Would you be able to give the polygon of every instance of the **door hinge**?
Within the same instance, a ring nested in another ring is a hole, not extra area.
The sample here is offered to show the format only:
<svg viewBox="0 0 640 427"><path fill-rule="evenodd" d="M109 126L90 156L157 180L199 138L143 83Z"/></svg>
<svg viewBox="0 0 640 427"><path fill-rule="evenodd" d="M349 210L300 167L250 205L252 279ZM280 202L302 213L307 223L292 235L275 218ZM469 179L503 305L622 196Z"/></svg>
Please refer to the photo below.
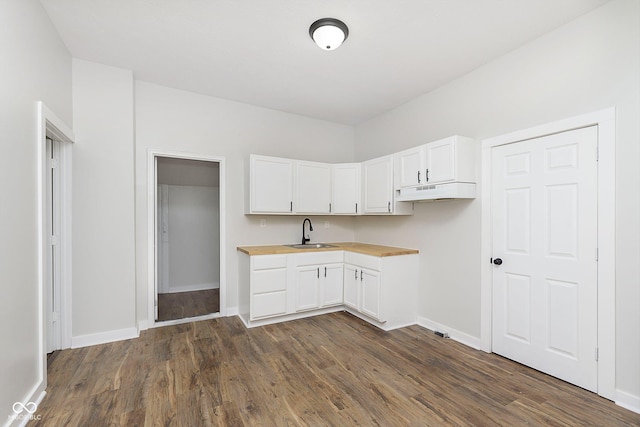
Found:
<svg viewBox="0 0 640 427"><path fill-rule="evenodd" d="M599 248L596 248L595 253L595 261L598 262L599 260Z"/></svg>
<svg viewBox="0 0 640 427"><path fill-rule="evenodd" d="M599 160L599 145L597 145L596 148L596 162L600 161Z"/></svg>
<svg viewBox="0 0 640 427"><path fill-rule="evenodd" d="M595 350L595 361L598 361L599 359L599 348L596 347Z"/></svg>
<svg viewBox="0 0 640 427"><path fill-rule="evenodd" d="M50 158L50 165L51 169L56 169L57 167L57 160L52 158L51 160Z"/></svg>
<svg viewBox="0 0 640 427"><path fill-rule="evenodd" d="M58 241L57 236L53 235L51 237L50 235L49 241L51 246L54 246L58 244Z"/></svg>

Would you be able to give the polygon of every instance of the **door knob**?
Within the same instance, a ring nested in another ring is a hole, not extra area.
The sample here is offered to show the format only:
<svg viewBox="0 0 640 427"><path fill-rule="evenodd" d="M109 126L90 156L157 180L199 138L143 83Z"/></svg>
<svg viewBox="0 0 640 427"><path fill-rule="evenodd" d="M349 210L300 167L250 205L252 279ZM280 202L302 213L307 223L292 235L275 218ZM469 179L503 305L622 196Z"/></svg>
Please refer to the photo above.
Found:
<svg viewBox="0 0 640 427"><path fill-rule="evenodd" d="M493 260L493 263L498 266L502 264L503 262L501 258L497 258Z"/></svg>

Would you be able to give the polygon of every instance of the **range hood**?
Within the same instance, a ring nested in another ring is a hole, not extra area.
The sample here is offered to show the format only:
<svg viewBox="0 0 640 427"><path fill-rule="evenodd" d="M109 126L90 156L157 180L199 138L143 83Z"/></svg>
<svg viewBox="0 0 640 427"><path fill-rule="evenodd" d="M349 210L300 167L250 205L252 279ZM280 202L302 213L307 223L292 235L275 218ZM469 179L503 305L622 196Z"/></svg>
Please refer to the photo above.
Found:
<svg viewBox="0 0 640 427"><path fill-rule="evenodd" d="M474 199L476 196L476 183L452 182L448 183L421 186L396 190L396 201L409 201L413 202L441 200L446 199Z"/></svg>

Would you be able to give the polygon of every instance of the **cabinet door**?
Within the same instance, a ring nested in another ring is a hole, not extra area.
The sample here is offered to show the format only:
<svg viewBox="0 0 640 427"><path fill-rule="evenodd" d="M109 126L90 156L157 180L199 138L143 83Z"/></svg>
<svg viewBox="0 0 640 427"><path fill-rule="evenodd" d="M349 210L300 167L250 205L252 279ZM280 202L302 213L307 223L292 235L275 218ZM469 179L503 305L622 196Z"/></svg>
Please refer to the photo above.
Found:
<svg viewBox="0 0 640 427"><path fill-rule="evenodd" d="M359 268L353 265L345 264L344 267L344 303L345 305L354 309L359 310L359 285L360 287L359 278Z"/></svg>
<svg viewBox="0 0 640 427"><path fill-rule="evenodd" d="M331 165L320 163L298 161L296 166L297 188L297 195L296 212L301 213L329 213L331 201Z"/></svg>
<svg viewBox="0 0 640 427"><path fill-rule="evenodd" d="M395 187L399 188L416 186L425 182L424 158L424 148L421 146L395 154L396 178Z"/></svg>
<svg viewBox="0 0 640 427"><path fill-rule="evenodd" d="M323 307L335 305L339 305L343 303L343 264L329 264L320 267L321 283L321 306Z"/></svg>
<svg viewBox="0 0 640 427"><path fill-rule="evenodd" d="M362 301L361 312L364 314L379 320L383 321L381 314L380 287L380 273L376 271L365 269L361 269L360 275L360 279L362 283Z"/></svg>
<svg viewBox="0 0 640 427"><path fill-rule="evenodd" d="M447 138L447 139L430 143L425 145L426 153L425 152L426 165L425 172L427 176L427 183L434 184L451 181L455 180L456 164L456 143L454 138Z"/></svg>
<svg viewBox="0 0 640 427"><path fill-rule="evenodd" d="M301 311L319 308L319 293L320 271L320 266L304 266L302 267L297 267L296 278L296 288L297 292L296 307L296 311Z"/></svg>
<svg viewBox="0 0 640 427"><path fill-rule="evenodd" d="M250 186L251 208L251 213L291 213L293 209L293 162L289 159L278 158L252 155L250 163Z"/></svg>
<svg viewBox="0 0 640 427"><path fill-rule="evenodd" d="M359 164L338 164L332 166L332 213L339 214L359 214L361 209L360 203L361 185L360 186L361 169Z"/></svg>
<svg viewBox="0 0 640 427"><path fill-rule="evenodd" d="M384 157L368 161L363 163L363 179L364 213L392 213L393 205L393 156L386 156Z"/></svg>

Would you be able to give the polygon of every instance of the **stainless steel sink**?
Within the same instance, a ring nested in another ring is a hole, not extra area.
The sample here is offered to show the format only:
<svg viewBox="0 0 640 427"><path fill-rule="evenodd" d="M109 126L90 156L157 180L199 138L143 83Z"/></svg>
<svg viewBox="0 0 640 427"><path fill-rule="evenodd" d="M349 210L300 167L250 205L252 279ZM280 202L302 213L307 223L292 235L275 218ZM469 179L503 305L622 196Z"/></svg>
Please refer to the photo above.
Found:
<svg viewBox="0 0 640 427"><path fill-rule="evenodd" d="M321 243L318 243L314 244L296 244L286 245L286 246L297 249L314 249L329 248L333 248L337 246L328 244Z"/></svg>

